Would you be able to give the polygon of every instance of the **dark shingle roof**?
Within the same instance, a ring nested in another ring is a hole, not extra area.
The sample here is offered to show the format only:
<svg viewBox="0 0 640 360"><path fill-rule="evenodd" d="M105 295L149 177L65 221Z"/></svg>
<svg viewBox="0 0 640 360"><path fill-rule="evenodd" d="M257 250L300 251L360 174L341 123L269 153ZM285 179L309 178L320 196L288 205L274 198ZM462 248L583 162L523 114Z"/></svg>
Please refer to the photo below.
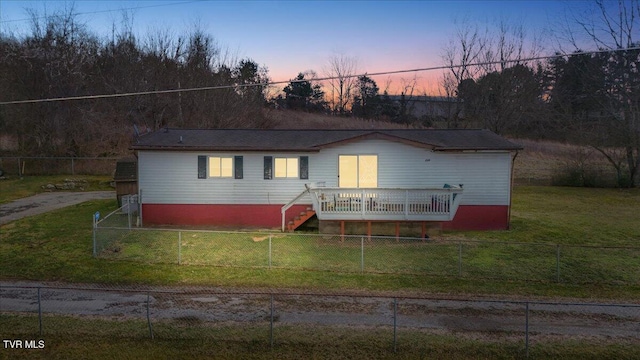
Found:
<svg viewBox="0 0 640 360"><path fill-rule="evenodd" d="M114 176L114 181L135 181L137 178L137 158L133 157L120 158L116 163L116 168Z"/></svg>
<svg viewBox="0 0 640 360"><path fill-rule="evenodd" d="M299 130L229 129L164 129L139 137L137 143L132 146L132 150L186 150L215 151L318 151L322 148L361 138L379 137L394 141L398 141L442 151L451 150L517 150L523 148L519 145L511 142L488 130L466 129L395 129L383 130L379 129L363 130Z"/></svg>

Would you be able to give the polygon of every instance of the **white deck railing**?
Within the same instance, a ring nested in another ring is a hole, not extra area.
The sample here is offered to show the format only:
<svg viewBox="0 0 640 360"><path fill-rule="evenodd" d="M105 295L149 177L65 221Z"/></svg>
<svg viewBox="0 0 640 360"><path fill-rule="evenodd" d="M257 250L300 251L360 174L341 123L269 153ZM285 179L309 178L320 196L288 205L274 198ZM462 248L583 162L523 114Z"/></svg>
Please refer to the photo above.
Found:
<svg viewBox="0 0 640 360"><path fill-rule="evenodd" d="M315 212L320 220L370 220L409 221L447 221L452 220L456 213L462 197L463 189L459 188L429 188L417 189L367 188L309 188Z"/></svg>

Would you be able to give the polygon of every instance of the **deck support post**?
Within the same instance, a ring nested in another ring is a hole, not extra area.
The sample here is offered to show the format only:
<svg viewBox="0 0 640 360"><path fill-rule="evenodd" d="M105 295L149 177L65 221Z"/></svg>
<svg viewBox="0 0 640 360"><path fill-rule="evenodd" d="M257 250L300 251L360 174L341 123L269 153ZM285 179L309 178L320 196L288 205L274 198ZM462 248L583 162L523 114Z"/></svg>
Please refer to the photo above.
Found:
<svg viewBox="0 0 640 360"><path fill-rule="evenodd" d="M425 241L426 231L426 222L423 221L421 224L421 235L422 241Z"/></svg>
<svg viewBox="0 0 640 360"><path fill-rule="evenodd" d="M367 223L367 229L368 241L371 242L372 230L372 223L373 222L369 221Z"/></svg>
<svg viewBox="0 0 640 360"><path fill-rule="evenodd" d="M340 222L340 226L341 242L344 242L345 228L345 221L343 220L341 221Z"/></svg>
<svg viewBox="0 0 640 360"><path fill-rule="evenodd" d="M397 222L395 224L395 230L396 242L399 242L400 230L400 224L401 223Z"/></svg>

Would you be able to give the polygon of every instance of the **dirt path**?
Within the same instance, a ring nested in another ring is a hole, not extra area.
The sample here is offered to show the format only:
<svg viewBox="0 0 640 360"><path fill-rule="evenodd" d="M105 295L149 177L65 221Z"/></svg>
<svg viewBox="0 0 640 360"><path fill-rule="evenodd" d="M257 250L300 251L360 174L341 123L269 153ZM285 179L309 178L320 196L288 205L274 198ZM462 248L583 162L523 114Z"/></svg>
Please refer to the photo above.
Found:
<svg viewBox="0 0 640 360"><path fill-rule="evenodd" d="M206 288L162 289L121 288L117 289L102 288L90 289L70 286L25 282L0 282L0 312L37 312L37 286L45 286L41 289L42 309L44 313L134 318L145 318L148 295L151 317L156 321L234 322L252 323L269 321L271 295L267 293L247 293L247 289ZM398 327L441 332L475 334L487 336L500 333L506 336L521 334L525 331L526 317L526 304L520 300L509 301L484 299L474 300L459 300L428 298L398 298L396 304ZM548 336L597 337L605 340L626 339L640 342L640 305L615 305L584 303L559 303L539 301L529 304L529 330L531 334ZM285 293L274 294L274 315L277 324L348 326L392 326L394 315L394 299L387 297L369 297L313 294L309 295Z"/></svg>
<svg viewBox="0 0 640 360"><path fill-rule="evenodd" d="M12 202L0 205L0 225L8 223L22 218L39 214L62 208L68 206L78 204L90 200L115 198L115 191L89 191L87 192L53 192L43 193L13 201Z"/></svg>

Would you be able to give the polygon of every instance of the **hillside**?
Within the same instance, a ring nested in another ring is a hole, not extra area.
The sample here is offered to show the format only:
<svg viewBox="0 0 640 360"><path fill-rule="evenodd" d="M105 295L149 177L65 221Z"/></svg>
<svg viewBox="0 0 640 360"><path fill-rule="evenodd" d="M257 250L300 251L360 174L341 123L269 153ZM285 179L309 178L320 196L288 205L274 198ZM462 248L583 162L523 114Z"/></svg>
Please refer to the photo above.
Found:
<svg viewBox="0 0 640 360"><path fill-rule="evenodd" d="M408 128L405 125L383 121L366 119L351 117L344 117L290 110L280 110L268 109L263 112L271 127L278 129L351 129L384 128L388 129L393 128Z"/></svg>

